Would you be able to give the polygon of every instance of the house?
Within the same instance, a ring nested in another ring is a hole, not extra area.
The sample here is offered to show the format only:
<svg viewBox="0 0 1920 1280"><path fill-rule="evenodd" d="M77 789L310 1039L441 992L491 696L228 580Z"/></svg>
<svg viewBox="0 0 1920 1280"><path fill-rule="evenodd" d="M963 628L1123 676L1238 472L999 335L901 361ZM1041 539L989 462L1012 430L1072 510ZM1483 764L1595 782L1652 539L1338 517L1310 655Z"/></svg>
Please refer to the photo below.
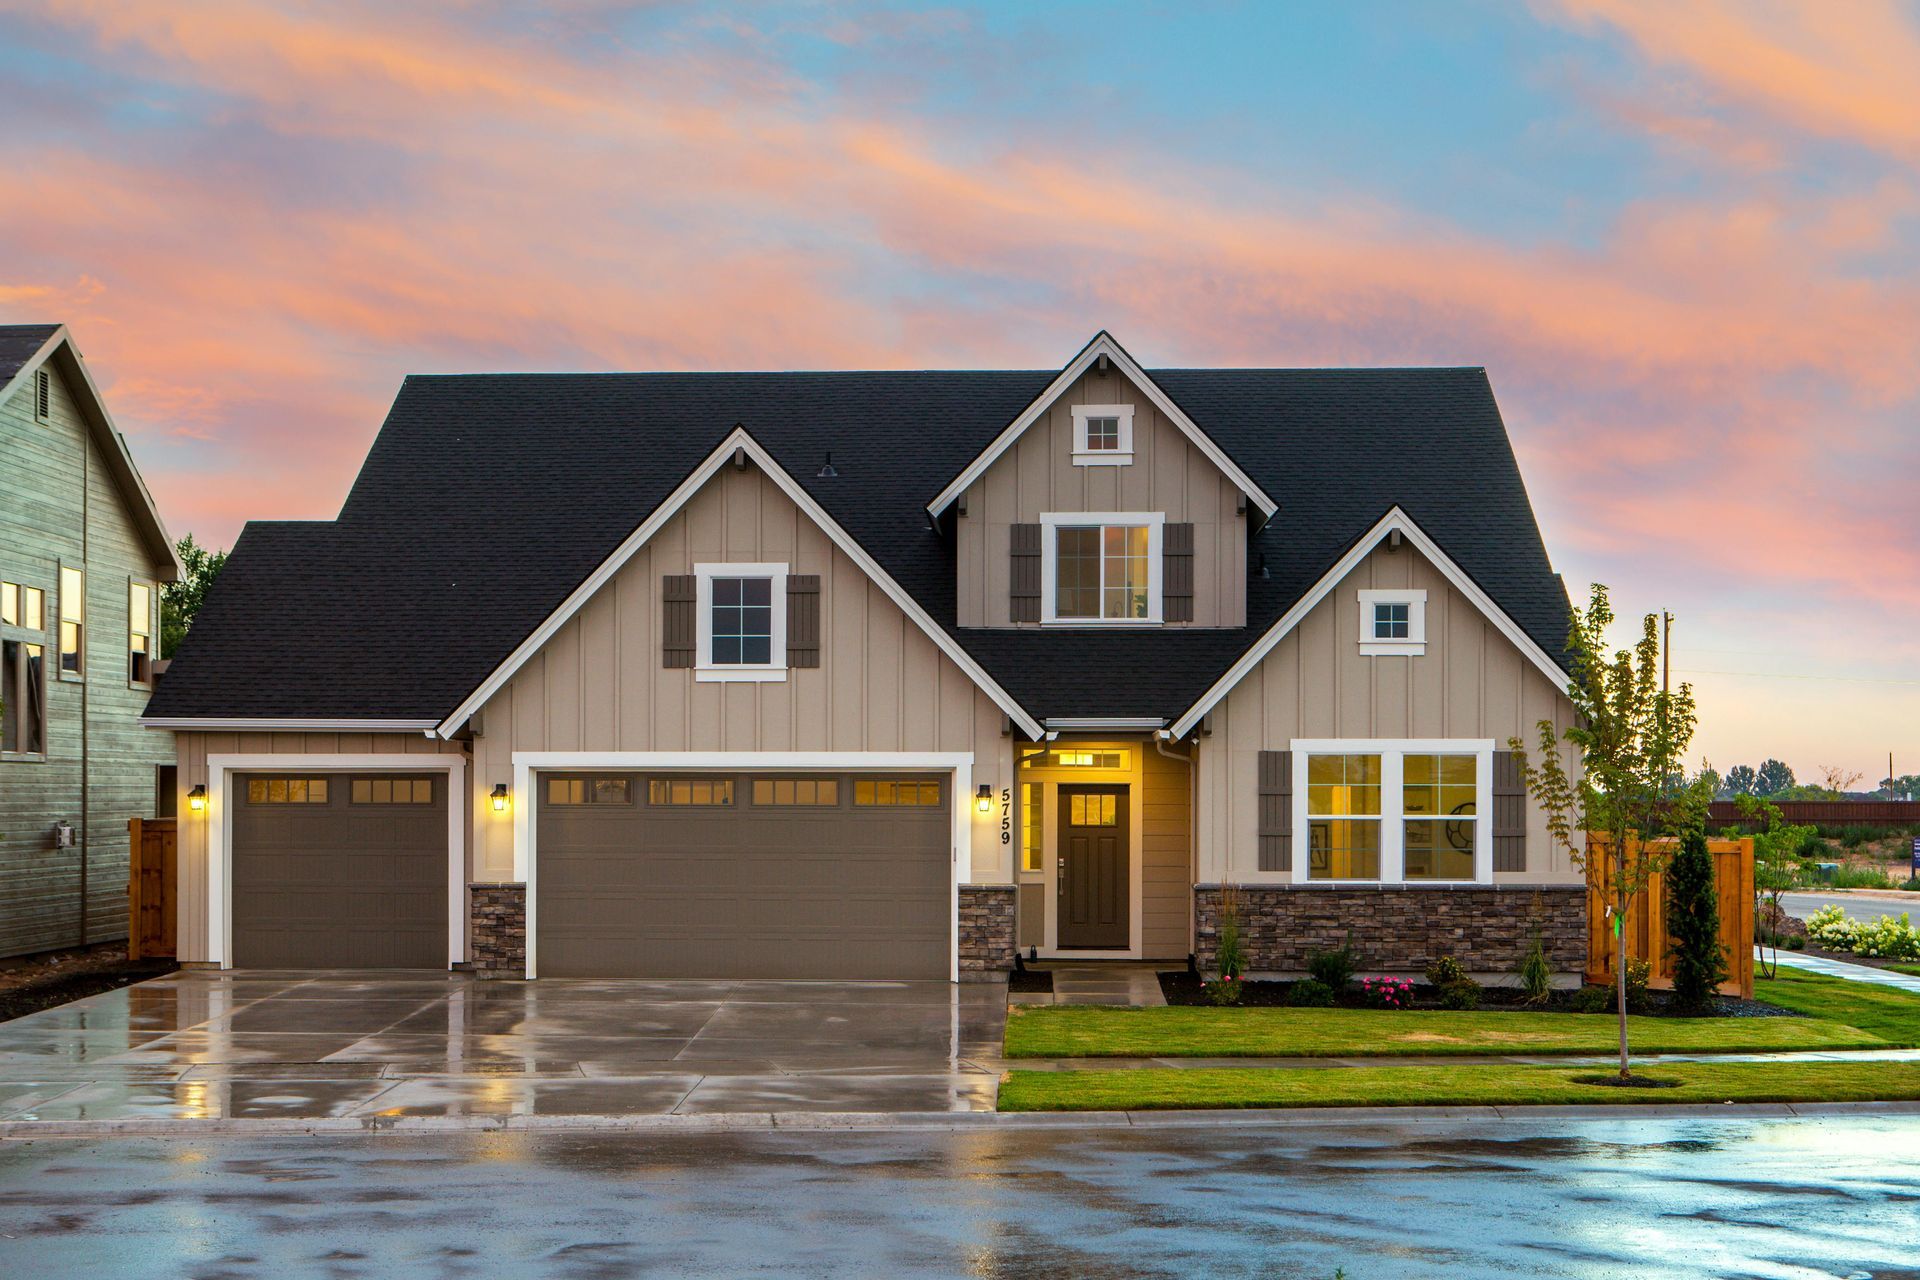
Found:
<svg viewBox="0 0 1920 1280"><path fill-rule="evenodd" d="M177 734L183 810L179 936L184 960L226 966L448 966L530 977L958 978L1006 971L1023 956L1208 959L1230 885L1257 971L1289 972L1351 933L1366 971L1411 971L1442 951L1491 976L1511 974L1536 927L1565 974L1584 961L1584 889L1522 790L1505 741L1568 718L1565 590L1551 568L1487 378L1481 369L1171 369L1146 372L1105 332L1057 371L432 376L407 378L336 520L249 524L145 719Z"/></svg>
<svg viewBox="0 0 1920 1280"><path fill-rule="evenodd" d="M70 334L63 325L0 326L0 956L15 956L127 937L128 818L152 815L175 796L171 737L143 730L138 720L153 687L159 628L158 585L176 580L181 568L150 496Z"/></svg>

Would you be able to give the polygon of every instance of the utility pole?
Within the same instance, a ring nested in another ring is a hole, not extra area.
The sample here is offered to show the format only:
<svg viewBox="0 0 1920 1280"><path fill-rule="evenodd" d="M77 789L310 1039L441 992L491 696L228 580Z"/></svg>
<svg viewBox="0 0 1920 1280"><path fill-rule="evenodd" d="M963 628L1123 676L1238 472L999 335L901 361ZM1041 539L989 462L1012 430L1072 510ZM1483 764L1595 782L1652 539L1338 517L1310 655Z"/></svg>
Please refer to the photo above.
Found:
<svg viewBox="0 0 1920 1280"><path fill-rule="evenodd" d="M1662 693L1670 693L1670 664L1671 632L1674 615L1663 609L1662 678Z"/></svg>

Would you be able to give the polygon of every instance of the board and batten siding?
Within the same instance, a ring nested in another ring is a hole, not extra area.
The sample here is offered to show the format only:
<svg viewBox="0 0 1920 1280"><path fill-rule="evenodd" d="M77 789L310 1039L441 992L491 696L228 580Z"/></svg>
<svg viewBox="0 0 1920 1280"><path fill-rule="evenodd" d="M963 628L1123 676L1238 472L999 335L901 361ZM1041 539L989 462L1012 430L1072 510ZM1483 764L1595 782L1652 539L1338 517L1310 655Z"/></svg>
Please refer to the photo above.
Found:
<svg viewBox="0 0 1920 1280"><path fill-rule="evenodd" d="M50 402L47 422L35 420L33 377L24 378L0 408L0 578L45 592L46 758L0 760L0 957L124 938L127 934L128 819L153 814L158 767L174 758L170 735L137 724L150 692L127 681L129 579L152 582L164 566L156 565L109 470L65 372L49 358ZM59 569L62 565L85 570L84 683L58 676ZM52 848L51 828L62 820L76 829L76 847Z"/></svg>
<svg viewBox="0 0 1920 1280"><path fill-rule="evenodd" d="M1168 522L1194 524L1192 626L1235 627L1245 622L1246 525L1237 511L1239 489L1119 371L1088 369L966 492L968 515L954 516L957 542L957 624L963 627L1011 627L1011 527L1038 521L1045 512L1162 512ZM1133 404L1133 462L1128 465L1074 466L1072 406L1082 404Z"/></svg>
<svg viewBox="0 0 1920 1280"><path fill-rule="evenodd" d="M974 754L973 782L997 790L1011 781L1011 740L1002 734L1004 713L826 534L756 467L722 469L479 711L474 749L476 797L498 783L512 784L514 751L959 752ZM663 665L662 578L693 573L696 563L725 561L787 563L790 573L819 575L819 665L790 669L784 682L698 682L693 671ZM1006 883L1013 847L1001 845L998 811L975 817L971 881ZM486 812L480 830L474 874L480 879L512 877L512 825L507 816ZM972 808L972 796L955 796L954 803Z"/></svg>
<svg viewBox="0 0 1920 1280"><path fill-rule="evenodd" d="M1501 750L1514 735L1535 750L1538 722L1548 718L1563 732L1573 715L1570 702L1442 573L1409 545L1392 552L1383 543L1365 559L1215 707L1211 715L1211 735L1197 739L1202 784L1199 875L1202 883L1235 880L1258 869L1259 752L1287 750L1296 738L1425 738L1492 739ZM1427 592L1426 650L1423 656L1364 657L1359 651L1359 589L1421 588ZM1551 842L1539 806L1529 803L1525 872L1495 872L1497 884L1578 884L1581 874ZM1305 859L1296 849L1292 874L1299 875Z"/></svg>
<svg viewBox="0 0 1920 1280"><path fill-rule="evenodd" d="M178 818L177 837L177 922L178 958L183 964L208 962L207 825L221 817L210 810L194 814L185 798L194 785L209 785L208 756L253 755L319 756L418 755L425 757L464 753L463 745L418 733L226 732L182 731L173 735L177 745ZM468 847L477 809L469 778L469 797L449 796L449 802L467 808Z"/></svg>

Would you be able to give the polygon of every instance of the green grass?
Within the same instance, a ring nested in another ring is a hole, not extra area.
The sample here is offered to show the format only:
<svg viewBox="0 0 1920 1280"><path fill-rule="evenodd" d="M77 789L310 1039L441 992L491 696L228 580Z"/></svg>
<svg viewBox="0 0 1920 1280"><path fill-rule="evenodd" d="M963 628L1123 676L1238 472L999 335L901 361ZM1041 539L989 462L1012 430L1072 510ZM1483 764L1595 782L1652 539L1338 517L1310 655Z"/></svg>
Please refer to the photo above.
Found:
<svg viewBox="0 0 1920 1280"><path fill-rule="evenodd" d="M1773 979L1756 979L1756 998L1809 1016L1825 1025L1844 1025L1868 1033L1895 1047L1920 1047L1920 996L1900 990L1781 967Z"/></svg>
<svg viewBox="0 0 1920 1280"><path fill-rule="evenodd" d="M1668 1089L1620 1089L1577 1083L1576 1076L1595 1074L1592 1069L1485 1064L1317 1069L1152 1069L1117 1071L1014 1071L1001 1086L998 1105L1001 1111L1066 1111L1346 1106L1610 1104L1910 1100L1920 1099L1920 1064L1899 1062L1784 1062L1780 1063L1670 1063L1647 1068L1648 1076L1682 1081L1681 1087Z"/></svg>
<svg viewBox="0 0 1920 1280"><path fill-rule="evenodd" d="M1522 1012L1382 1011L1341 1009L1055 1006L1030 1006L1009 1010L1005 1051L1008 1057L1270 1057L1498 1054L1606 1054L1616 1049L1617 1023L1612 1015ZM1920 999L1915 1004L1910 1027L1895 1037L1875 1030L1904 1026L1896 1012L1874 1017L1871 1027L1843 1017L1738 1019L1629 1018L1630 1043L1636 1053L1759 1052L1920 1044ZM1856 1004L1826 996L1826 1004L1853 1012Z"/></svg>

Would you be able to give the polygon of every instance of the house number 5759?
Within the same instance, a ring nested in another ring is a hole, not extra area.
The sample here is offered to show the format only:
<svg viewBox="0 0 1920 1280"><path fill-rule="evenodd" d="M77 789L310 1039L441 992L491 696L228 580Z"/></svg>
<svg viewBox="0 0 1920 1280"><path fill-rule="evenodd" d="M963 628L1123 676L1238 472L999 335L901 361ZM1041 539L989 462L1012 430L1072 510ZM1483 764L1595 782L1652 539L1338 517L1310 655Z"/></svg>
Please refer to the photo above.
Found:
<svg viewBox="0 0 1920 1280"><path fill-rule="evenodd" d="M1011 840L1011 787L1003 787L1001 791L1001 817L1000 838L1003 845L1010 844Z"/></svg>

